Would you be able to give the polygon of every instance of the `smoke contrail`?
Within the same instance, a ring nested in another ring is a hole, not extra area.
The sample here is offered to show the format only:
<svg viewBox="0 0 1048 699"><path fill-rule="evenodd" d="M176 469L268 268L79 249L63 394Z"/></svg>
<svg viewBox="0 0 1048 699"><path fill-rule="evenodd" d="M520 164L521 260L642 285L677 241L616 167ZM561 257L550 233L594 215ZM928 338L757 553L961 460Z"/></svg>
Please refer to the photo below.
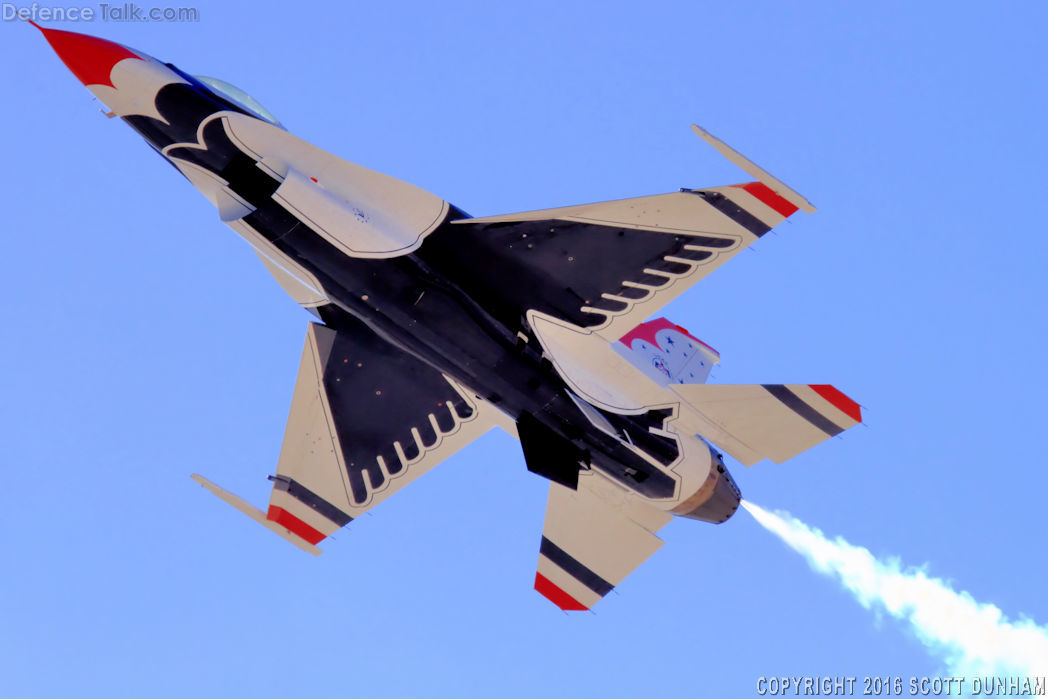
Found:
<svg viewBox="0 0 1048 699"><path fill-rule="evenodd" d="M950 672L959 676L1048 675L1048 629L1026 619L1011 622L995 605L978 603L966 592L953 590L945 581L928 576L920 569L903 569L898 560L881 561L864 548L852 545L840 537L830 540L821 532L782 512L772 513L748 502L742 505L765 527L806 558L815 570L839 579L864 607L883 609L894 617L908 622L919 639L931 652L945 661Z"/></svg>

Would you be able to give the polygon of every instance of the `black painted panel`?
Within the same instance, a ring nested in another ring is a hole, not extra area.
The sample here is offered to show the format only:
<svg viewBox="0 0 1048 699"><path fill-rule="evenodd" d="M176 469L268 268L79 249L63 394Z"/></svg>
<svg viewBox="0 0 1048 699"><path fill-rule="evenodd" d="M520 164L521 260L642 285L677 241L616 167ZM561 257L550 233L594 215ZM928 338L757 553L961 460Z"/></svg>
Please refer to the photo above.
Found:
<svg viewBox="0 0 1048 699"><path fill-rule="evenodd" d="M461 397L440 373L409 354L399 351L374 333L363 323L343 313L324 371L323 381L346 465L352 499L357 506L367 501L369 491L365 478L366 473L372 488L381 488L386 478L376 459L381 455L390 473L395 475L405 468L394 448L394 442L399 442L408 457L417 456L419 451L411 429L419 429L423 448L434 446L440 439L428 416L434 415L442 432L449 433L456 427L451 411Z"/></svg>
<svg viewBox="0 0 1048 699"><path fill-rule="evenodd" d="M712 253L685 250L685 244L724 249L735 244L735 239L713 236L689 236L555 220L502 223L463 223L446 226L430 235L416 254L456 283L510 327L518 327L525 312L533 308L587 328L604 322L604 315L581 311L583 306L613 309L602 293L638 298L643 292L622 285L625 280L660 287L668 283L665 277L644 274L645 267L680 274L692 267L663 259L668 255L701 261Z"/></svg>
<svg viewBox="0 0 1048 699"><path fill-rule="evenodd" d="M574 444L539 421L528 412L520 416L517 424L519 437L528 470L550 480L572 489L577 489L580 461L589 459Z"/></svg>
<svg viewBox="0 0 1048 699"><path fill-rule="evenodd" d="M591 590L602 597L607 595L614 587L614 586L543 535L540 545L540 553L567 573Z"/></svg>

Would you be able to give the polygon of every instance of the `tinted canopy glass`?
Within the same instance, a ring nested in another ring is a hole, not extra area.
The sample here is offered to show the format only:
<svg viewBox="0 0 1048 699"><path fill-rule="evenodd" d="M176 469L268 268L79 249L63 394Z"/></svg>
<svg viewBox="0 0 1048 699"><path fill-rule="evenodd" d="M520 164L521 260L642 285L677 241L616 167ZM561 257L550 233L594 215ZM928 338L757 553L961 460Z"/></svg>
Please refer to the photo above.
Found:
<svg viewBox="0 0 1048 699"><path fill-rule="evenodd" d="M193 76L221 96L262 119L276 125L280 125L279 120L260 103L246 92L227 82L219 79L205 76Z"/></svg>

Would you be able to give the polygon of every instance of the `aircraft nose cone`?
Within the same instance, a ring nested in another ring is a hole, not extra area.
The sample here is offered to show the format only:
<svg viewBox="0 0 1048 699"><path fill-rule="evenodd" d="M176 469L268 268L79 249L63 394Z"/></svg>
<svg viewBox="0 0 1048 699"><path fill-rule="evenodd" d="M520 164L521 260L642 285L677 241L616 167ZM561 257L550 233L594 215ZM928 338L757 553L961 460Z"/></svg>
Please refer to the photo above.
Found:
<svg viewBox="0 0 1048 699"><path fill-rule="evenodd" d="M142 59L139 55L122 45L92 36L62 30L48 29L31 22L38 29L42 32L45 38L59 57L76 77L85 85L104 85L115 88L110 77L112 69L118 62L126 58Z"/></svg>

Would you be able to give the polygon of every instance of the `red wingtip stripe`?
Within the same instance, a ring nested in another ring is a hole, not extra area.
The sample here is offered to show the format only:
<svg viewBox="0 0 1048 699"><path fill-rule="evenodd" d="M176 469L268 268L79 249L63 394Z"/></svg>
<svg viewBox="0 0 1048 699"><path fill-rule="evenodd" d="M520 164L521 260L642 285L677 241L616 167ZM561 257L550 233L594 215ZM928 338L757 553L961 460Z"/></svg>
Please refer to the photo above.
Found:
<svg viewBox="0 0 1048 699"><path fill-rule="evenodd" d="M786 199L782 197L769 187L761 182L752 182L735 186L741 188L771 208L784 217L788 217L797 211L798 207L794 205Z"/></svg>
<svg viewBox="0 0 1048 699"><path fill-rule="evenodd" d="M293 533L311 544L316 544L325 538L325 534L317 530L286 510L278 506L270 505L267 514L266 518L286 528Z"/></svg>
<svg viewBox="0 0 1048 699"><path fill-rule="evenodd" d="M842 412L857 422L862 422L861 407L854 401L833 386L831 385L809 385L817 394L832 404Z"/></svg>
<svg viewBox="0 0 1048 699"><path fill-rule="evenodd" d="M555 604L561 609L567 611L584 611L589 609L583 605L558 587L540 573L536 573L534 589Z"/></svg>

